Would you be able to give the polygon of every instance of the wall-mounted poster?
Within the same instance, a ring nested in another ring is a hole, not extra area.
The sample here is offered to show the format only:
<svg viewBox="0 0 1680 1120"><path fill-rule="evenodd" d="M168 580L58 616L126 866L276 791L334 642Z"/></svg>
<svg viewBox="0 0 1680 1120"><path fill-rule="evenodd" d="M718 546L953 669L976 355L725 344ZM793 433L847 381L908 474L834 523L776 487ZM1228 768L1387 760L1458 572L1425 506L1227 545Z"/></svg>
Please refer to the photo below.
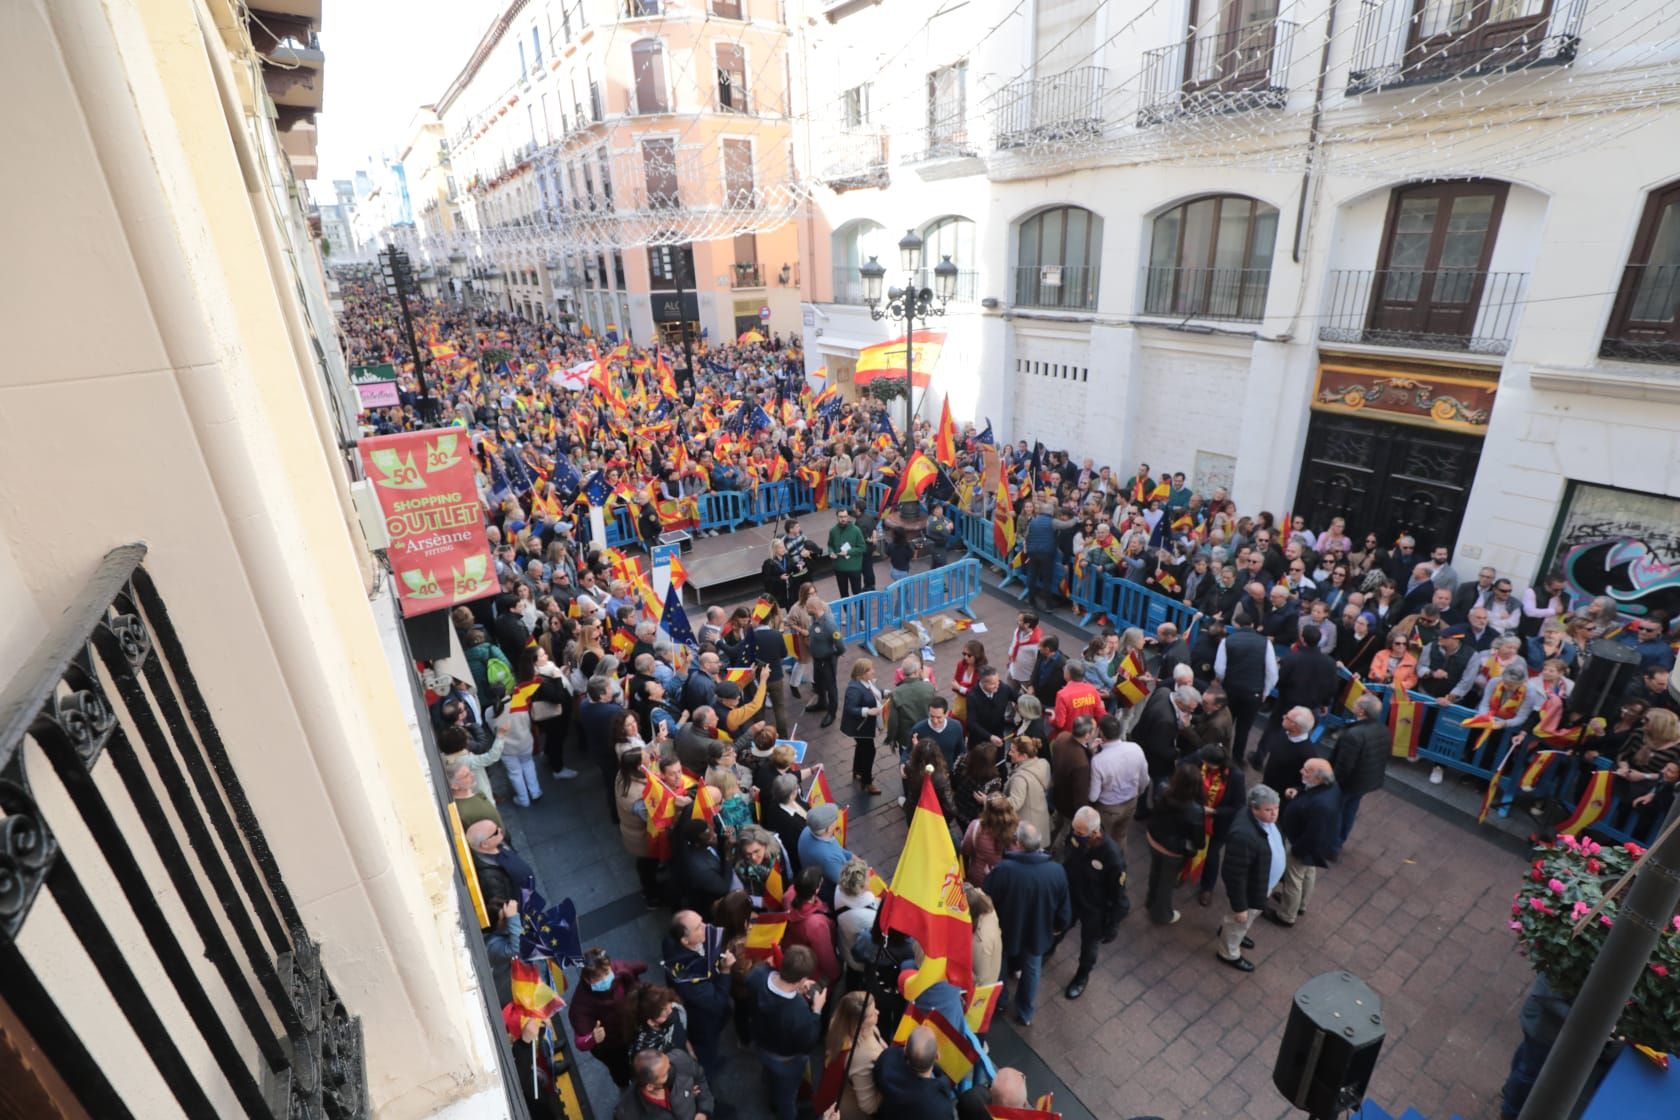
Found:
<svg viewBox="0 0 1680 1120"><path fill-rule="evenodd" d="M1193 492L1206 496L1211 495L1215 489L1222 488L1229 492L1233 482L1236 460L1233 456L1198 449L1195 454L1192 483Z"/></svg>
<svg viewBox="0 0 1680 1120"><path fill-rule="evenodd" d="M1662 609L1671 619L1680 615L1680 498L1571 481L1566 489L1547 556L1549 563L1536 576L1536 584L1551 570L1562 570L1571 593L1580 601L1606 595L1619 604L1622 614L1637 618Z"/></svg>

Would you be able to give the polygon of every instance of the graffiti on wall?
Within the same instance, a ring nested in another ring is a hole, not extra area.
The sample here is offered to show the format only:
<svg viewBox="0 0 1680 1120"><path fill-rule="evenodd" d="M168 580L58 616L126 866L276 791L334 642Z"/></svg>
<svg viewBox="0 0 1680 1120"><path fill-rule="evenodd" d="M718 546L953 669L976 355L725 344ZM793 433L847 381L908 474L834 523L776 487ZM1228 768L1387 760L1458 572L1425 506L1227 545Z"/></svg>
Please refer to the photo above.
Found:
<svg viewBox="0 0 1680 1120"><path fill-rule="evenodd" d="M1558 520L1553 565L1563 572L1571 592L1579 601L1605 595L1617 603L1625 616L1641 617L1660 610L1671 618L1680 617L1680 499L1578 483L1571 486Z"/></svg>

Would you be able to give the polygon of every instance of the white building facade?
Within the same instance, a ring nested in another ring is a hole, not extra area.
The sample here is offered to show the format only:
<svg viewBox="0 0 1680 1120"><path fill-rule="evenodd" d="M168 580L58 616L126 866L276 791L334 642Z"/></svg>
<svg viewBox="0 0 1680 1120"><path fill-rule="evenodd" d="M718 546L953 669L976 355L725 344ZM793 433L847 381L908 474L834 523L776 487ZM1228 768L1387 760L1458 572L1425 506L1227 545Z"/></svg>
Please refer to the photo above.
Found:
<svg viewBox="0 0 1680 1120"><path fill-rule="evenodd" d="M1428 0L1180 0L1126 7L1102 0L999 1L942 14L934 3L880 6L852 1L827 5L801 44L812 136L801 155L818 186L801 244L818 300L805 307L808 366L845 385L860 348L898 335L861 305L857 266L876 255L901 284L896 241L911 227L927 239L927 268L949 254L961 272L957 299L928 326L947 335L923 415L947 395L957 418L1130 471L1140 462L1230 489L1242 512L1295 510L1320 530L1334 514L1389 541L1403 531L1528 582L1591 534L1623 535L1680 561L1680 347L1674 318L1680 289L1680 9L1656 1L1518 0L1473 4Z"/></svg>

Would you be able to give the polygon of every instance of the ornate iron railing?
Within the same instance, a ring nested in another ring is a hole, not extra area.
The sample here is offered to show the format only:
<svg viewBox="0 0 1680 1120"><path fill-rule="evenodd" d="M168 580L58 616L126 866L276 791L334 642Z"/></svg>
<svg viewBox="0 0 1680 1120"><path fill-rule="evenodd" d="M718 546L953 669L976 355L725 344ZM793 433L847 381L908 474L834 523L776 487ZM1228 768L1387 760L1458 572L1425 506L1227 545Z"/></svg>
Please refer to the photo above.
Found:
<svg viewBox="0 0 1680 1120"><path fill-rule="evenodd" d="M74 984L103 983L180 1108L188 1117L226 1115L230 1096L241 1115L278 1120L355 1120L369 1115L360 1022L346 1011L327 977L245 793L155 583L141 564L146 547L136 544L114 549L0 697L0 995L71 1093L92 1117L133 1117L120 1066L98 1059L61 1009ZM76 980L41 972L20 939L43 888L94 967ZM24 760L38 754L50 767L78 820L51 820L38 799ZM134 853L149 843L193 929L183 939ZM165 1023L157 1008L178 1000L215 1069L195 1069L183 1052L180 1022ZM100 859L73 862L57 834L86 831ZM111 922L125 901L144 936L143 944L119 942ZM213 997L201 972L207 966L228 998ZM124 830L125 819L138 819L145 840ZM247 1054L235 1037L248 1033L257 1053ZM123 901L94 884L114 881ZM160 972L168 987L146 979Z"/></svg>
<svg viewBox="0 0 1680 1120"><path fill-rule="evenodd" d="M1572 63L1578 51L1587 0L1517 0L1492 6L1467 4L1459 0L1361 0L1348 79L1348 91L1355 94L1464 77L1480 77L1497 72Z"/></svg>
<svg viewBox="0 0 1680 1120"><path fill-rule="evenodd" d="M1142 311L1144 315L1216 320L1257 321L1264 317L1270 269L1184 268L1172 266L1146 266L1144 270Z"/></svg>
<svg viewBox="0 0 1680 1120"><path fill-rule="evenodd" d="M1013 82L1000 91L993 108L995 148L1003 150L1100 136L1103 130L1102 101L1106 72L1103 67L1079 67L1061 73Z"/></svg>
<svg viewBox="0 0 1680 1120"><path fill-rule="evenodd" d="M1014 304L1021 307L1091 311L1096 309L1099 275L1099 268L1095 266L1048 266L1033 265L1014 267Z"/></svg>
<svg viewBox="0 0 1680 1120"><path fill-rule="evenodd" d="M1386 270L1332 270L1327 277L1325 307L1318 336L1324 341L1497 354L1508 351L1526 288L1527 274L1459 269L1390 269Z"/></svg>
<svg viewBox="0 0 1680 1120"><path fill-rule="evenodd" d="M1282 108L1287 100L1292 47L1296 24L1275 19L1253 22L1214 33L1196 35L1170 45L1145 52L1138 122L1145 127L1187 117Z"/></svg>
<svg viewBox="0 0 1680 1120"><path fill-rule="evenodd" d="M1600 349L1600 356L1624 360L1680 365L1680 332L1675 327L1680 311L1680 265L1631 264L1626 266L1613 317Z"/></svg>

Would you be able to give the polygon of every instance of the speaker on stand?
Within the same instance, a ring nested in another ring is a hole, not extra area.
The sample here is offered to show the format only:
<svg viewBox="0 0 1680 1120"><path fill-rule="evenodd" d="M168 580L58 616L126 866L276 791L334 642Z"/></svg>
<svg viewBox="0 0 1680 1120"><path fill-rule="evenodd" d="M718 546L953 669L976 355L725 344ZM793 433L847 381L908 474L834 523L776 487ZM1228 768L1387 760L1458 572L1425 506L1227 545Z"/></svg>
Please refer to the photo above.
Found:
<svg viewBox="0 0 1680 1120"><path fill-rule="evenodd" d="M1588 643L1575 683L1567 701L1567 710L1572 714L1578 714L1583 722L1600 715L1613 722L1618 712L1620 697L1630 690L1640 676L1640 655L1632 647L1600 637Z"/></svg>
<svg viewBox="0 0 1680 1120"><path fill-rule="evenodd" d="M1294 996L1273 1074L1274 1085L1293 1106L1307 1112L1311 1120L1336 1120L1362 1101L1387 1031L1381 1019L1381 999L1360 979L1345 971L1321 974L1305 983Z"/></svg>

